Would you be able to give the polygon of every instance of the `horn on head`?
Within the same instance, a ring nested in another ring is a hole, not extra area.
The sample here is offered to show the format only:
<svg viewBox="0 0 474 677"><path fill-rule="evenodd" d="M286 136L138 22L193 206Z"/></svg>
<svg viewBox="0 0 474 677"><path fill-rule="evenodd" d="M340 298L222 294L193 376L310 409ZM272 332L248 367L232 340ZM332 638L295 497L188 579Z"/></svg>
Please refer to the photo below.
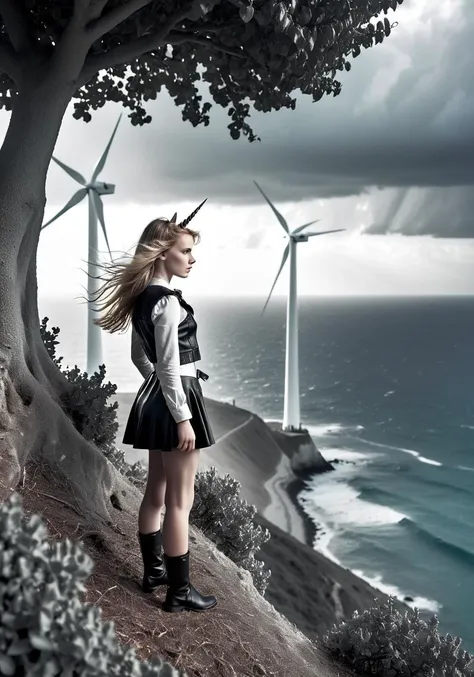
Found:
<svg viewBox="0 0 474 677"><path fill-rule="evenodd" d="M177 214L176 212L170 220L170 223L176 223L177 215Z"/></svg>
<svg viewBox="0 0 474 677"><path fill-rule="evenodd" d="M207 197L186 219L179 224L180 229L181 228L185 228L188 224L201 208L205 203L207 201Z"/></svg>

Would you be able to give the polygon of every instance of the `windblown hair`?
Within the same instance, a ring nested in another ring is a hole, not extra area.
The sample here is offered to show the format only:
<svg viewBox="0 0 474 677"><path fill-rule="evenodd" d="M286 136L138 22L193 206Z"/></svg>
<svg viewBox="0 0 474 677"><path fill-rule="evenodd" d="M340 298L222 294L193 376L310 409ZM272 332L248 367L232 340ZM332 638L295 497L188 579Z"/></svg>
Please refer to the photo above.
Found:
<svg viewBox="0 0 474 677"><path fill-rule="evenodd" d="M153 276L156 261L158 257L172 247L177 241L179 236L183 233L191 235L197 245L200 240L200 233L187 227L182 227L178 224L165 218L158 218L148 224L140 237L131 261L118 261L106 262L98 265L106 270L105 276L97 277L105 281L94 294L94 307L104 313L99 319L94 319L94 323L110 333L127 330L130 324L135 301L138 295L146 288ZM106 294L107 300L100 303L95 303Z"/></svg>

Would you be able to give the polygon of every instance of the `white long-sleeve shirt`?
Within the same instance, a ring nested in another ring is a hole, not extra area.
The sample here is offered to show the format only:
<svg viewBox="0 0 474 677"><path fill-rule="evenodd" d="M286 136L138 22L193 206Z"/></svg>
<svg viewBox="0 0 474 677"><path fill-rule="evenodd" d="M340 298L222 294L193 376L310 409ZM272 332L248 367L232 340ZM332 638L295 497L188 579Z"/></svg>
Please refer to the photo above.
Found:
<svg viewBox="0 0 474 677"><path fill-rule="evenodd" d="M191 419L191 414L181 382L181 375L187 375L196 376L197 370L195 362L180 365L178 333L178 325L185 319L187 312L179 303L175 295L165 295L152 308L151 319L154 325L154 332L157 360L156 364L151 363L144 352L140 337L132 325L131 359L144 378L148 377L154 369L160 383L168 408L176 423ZM172 288L168 281L162 278L154 277L149 283Z"/></svg>

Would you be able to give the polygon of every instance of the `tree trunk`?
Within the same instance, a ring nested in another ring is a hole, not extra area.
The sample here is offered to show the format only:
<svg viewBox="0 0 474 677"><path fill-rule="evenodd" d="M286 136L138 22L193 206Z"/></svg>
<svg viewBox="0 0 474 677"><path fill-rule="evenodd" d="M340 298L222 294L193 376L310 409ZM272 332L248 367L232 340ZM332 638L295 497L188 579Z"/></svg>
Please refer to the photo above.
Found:
<svg viewBox="0 0 474 677"><path fill-rule="evenodd" d="M75 89L74 76L51 68L42 70L23 87L14 104L8 129L0 154L0 501L4 501L17 486L26 461L31 457L49 464L69 486L86 523L97 526L102 522L113 523L113 509L124 509L135 514L141 496L137 489L128 483L96 446L84 440L60 406L60 398L74 389L51 359L41 338L37 298L37 248L44 214L46 174L65 112Z"/></svg>

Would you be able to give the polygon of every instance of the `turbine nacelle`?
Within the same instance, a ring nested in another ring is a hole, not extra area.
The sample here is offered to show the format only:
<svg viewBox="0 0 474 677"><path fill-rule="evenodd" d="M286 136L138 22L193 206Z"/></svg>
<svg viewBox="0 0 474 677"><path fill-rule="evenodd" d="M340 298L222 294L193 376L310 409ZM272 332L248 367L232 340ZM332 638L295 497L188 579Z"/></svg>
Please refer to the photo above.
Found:
<svg viewBox="0 0 474 677"><path fill-rule="evenodd" d="M309 236L308 235L303 233L299 234L295 234L291 233L289 237L290 237L290 239L296 243L301 242L307 242L309 238Z"/></svg>
<svg viewBox="0 0 474 677"><path fill-rule="evenodd" d="M115 193L115 184L106 183L102 182L95 182L87 185L87 187L95 191L99 195L109 195Z"/></svg>
<svg viewBox="0 0 474 677"><path fill-rule="evenodd" d="M271 289L264 306L261 314L263 315L277 281L288 257L291 243L307 242L310 237L336 232L341 232L346 229L335 229L326 231L312 232L301 232L306 228L318 222L319 220L312 221L296 228L294 231L290 232L287 222L265 194L258 184L254 181L256 186L263 196L275 214L286 234L284 237L288 238L289 240L283 253L281 264Z"/></svg>
<svg viewBox="0 0 474 677"><path fill-rule="evenodd" d="M304 224L290 232L287 222L261 189L255 181L254 183L273 211L284 231L287 242L279 269L261 314L263 315L279 276L289 256L290 258L289 290L287 307L286 330L285 379L283 420L282 430L287 431L301 431L299 381L298 340L297 281L296 255L297 251L297 243L307 242L310 237L345 230L341 229L316 232L309 232L305 230L316 221Z"/></svg>
<svg viewBox="0 0 474 677"><path fill-rule="evenodd" d="M101 196L115 194L115 184L105 182L97 180L100 173L104 168L109 152L112 143L121 119L120 115L105 149L97 162L89 181L80 173L53 156L53 161L57 164L72 178L81 186L62 209L51 219L46 223L42 225L42 230L52 223L87 197L89 207L88 256L88 298L89 304L94 300L97 289L97 280L100 279L98 268L98 222L100 223L107 246L111 260L113 258L110 248L105 224L103 203ZM87 373L92 374L98 370L102 362L101 328L95 324L93 314L95 310L89 305L88 312L87 353Z"/></svg>
<svg viewBox="0 0 474 677"><path fill-rule="evenodd" d="M100 223L111 259L112 257L105 224L103 204L100 196L105 195L110 195L115 193L115 184L97 181L97 177L104 167L113 140L122 116L120 115L112 134L106 147L95 167L90 181L88 182L79 172L68 166L53 156L53 160L76 181L83 187L76 192L68 202L55 216L42 226L42 230L69 210L81 202L87 195L93 205L95 213Z"/></svg>

